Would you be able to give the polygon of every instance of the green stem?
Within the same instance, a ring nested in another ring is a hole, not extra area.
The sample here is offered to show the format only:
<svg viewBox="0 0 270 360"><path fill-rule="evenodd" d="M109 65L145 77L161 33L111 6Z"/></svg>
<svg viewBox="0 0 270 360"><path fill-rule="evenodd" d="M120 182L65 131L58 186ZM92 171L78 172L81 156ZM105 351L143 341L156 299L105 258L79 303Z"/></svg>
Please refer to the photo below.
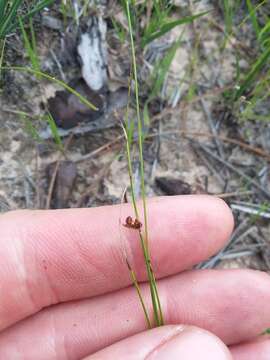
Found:
<svg viewBox="0 0 270 360"><path fill-rule="evenodd" d="M140 240L143 251L144 258L146 266L147 273L150 289L151 298L152 302L153 309L155 322L156 326L159 326L164 325L161 322L159 317L160 311L158 304L159 304L159 301L157 300L158 296L157 292L155 291L156 287L154 284L154 280L152 271L151 266L151 264L147 250L145 242L141 233L140 231Z"/></svg>
<svg viewBox="0 0 270 360"><path fill-rule="evenodd" d="M126 112L125 127L123 127L124 134L126 139L126 146L128 166L128 170L130 182L132 201L133 206L136 218L139 220L139 214L135 197L134 184L132 168L131 157L131 151L132 139L131 134L132 136L132 130L129 126L128 122L129 104L129 100L128 102ZM127 264L130 272L133 283L136 289L143 309L147 323L149 329L152 327L146 307L142 297L138 282L137 281L136 276L134 272L131 268L127 259ZM142 247L144 250L144 243L142 237L140 236ZM130 99L130 85L129 88L128 99ZM145 259L145 249L143 252Z"/></svg>
<svg viewBox="0 0 270 360"><path fill-rule="evenodd" d="M155 288L152 283L153 281L152 277L151 266L149 257L142 234L139 231L140 240L142 248L148 276L150 287L151 297L152 301L155 320L157 326L161 325L159 319L158 300L157 302ZM139 219L139 214L136 202L134 188L134 182L132 173L131 154L131 137L127 133L127 129L123 128L126 140L126 146L128 165L128 170L130 181L131 192L132 198L132 202L136 218ZM128 128L128 117L127 119L128 111L128 107L127 105L126 118L126 128L130 131ZM134 283L134 284L136 288L136 284Z"/></svg>
<svg viewBox="0 0 270 360"><path fill-rule="evenodd" d="M137 292L138 296L140 300L141 305L143 309L144 313L147 323L148 328L151 329L151 324L147 309L146 308L142 295L140 287L138 282L136 276L135 272L133 271L127 259L127 265L130 272L131 278Z"/></svg>
<svg viewBox="0 0 270 360"><path fill-rule="evenodd" d="M126 7L128 22L132 54L133 76L134 74L135 89L136 109L137 117L139 152L140 166L141 188L143 203L144 220L145 240L140 231L140 239L146 266L149 283L152 302L153 309L155 320L157 327L164 324L160 301L157 289L156 282L152 270L149 250L148 231L147 206L146 205L145 181L144 170L143 145L143 134L141 117L140 113L139 94L137 71L136 57L134 41L132 31L131 17L129 4L129 0L126 0ZM129 159L129 170L132 175L131 159ZM132 190L133 196L132 201L136 203L134 192ZM136 205L134 206L136 217L138 213ZM129 155L130 157L130 150ZM133 188L133 182L132 185Z"/></svg>
<svg viewBox="0 0 270 360"><path fill-rule="evenodd" d="M140 162L141 184L141 189L143 201L144 218L145 230L145 240L148 249L148 228L146 202L145 192L144 175L144 168L143 149L142 128L142 124L140 112L139 97L138 81L137 74L137 68L135 48L134 41L132 33L132 28L130 11L129 4L129 0L126 0L127 10L127 15L128 19L130 36L132 56L133 71L135 86L136 111L137 115L138 127L138 131L139 153Z"/></svg>
<svg viewBox="0 0 270 360"><path fill-rule="evenodd" d="M161 305L160 300L158 293L157 285L154 273L153 272L151 267L151 271L153 279L153 285L156 296L158 309L159 309L159 314L160 326L163 325L164 325L164 318Z"/></svg>

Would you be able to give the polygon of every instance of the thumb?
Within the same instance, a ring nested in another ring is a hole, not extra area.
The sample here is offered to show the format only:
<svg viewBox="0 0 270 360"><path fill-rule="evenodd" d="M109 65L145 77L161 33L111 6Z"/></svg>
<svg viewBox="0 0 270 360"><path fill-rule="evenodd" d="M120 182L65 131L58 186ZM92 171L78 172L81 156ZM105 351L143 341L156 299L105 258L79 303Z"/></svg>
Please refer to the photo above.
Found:
<svg viewBox="0 0 270 360"><path fill-rule="evenodd" d="M128 360L177 360L198 360L232 360L230 353L226 346L214 335L204 330L195 327L187 326L176 326L165 326L141 333L121 341L98 352L83 360L107 360L112 359L119 360L123 359Z"/></svg>

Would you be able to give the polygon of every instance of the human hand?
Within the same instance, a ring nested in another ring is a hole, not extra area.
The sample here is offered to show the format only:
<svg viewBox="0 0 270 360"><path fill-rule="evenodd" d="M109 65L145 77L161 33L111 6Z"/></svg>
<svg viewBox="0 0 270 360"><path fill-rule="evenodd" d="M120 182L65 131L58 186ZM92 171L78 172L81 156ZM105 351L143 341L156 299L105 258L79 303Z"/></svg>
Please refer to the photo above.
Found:
<svg viewBox="0 0 270 360"><path fill-rule="evenodd" d="M261 360L270 359L270 345L267 338L255 339L259 334L270 325L270 281L268 275L250 270L225 270L185 271L218 251L228 239L233 227L231 212L222 201L208 196L182 196L148 200L150 249L154 271L158 280L158 288L167 326L146 332L146 322L136 292L131 283L124 256L123 243L130 262L140 281L147 280L137 232L119 225L120 211L122 220L133 213L131 205L126 205L86 209L43 211L22 211L8 213L0 216L0 360L20 360L83 359L94 360L98 359L157 360L162 359L201 360ZM142 285L142 291L150 308L147 285ZM187 324L194 326L181 326Z"/></svg>

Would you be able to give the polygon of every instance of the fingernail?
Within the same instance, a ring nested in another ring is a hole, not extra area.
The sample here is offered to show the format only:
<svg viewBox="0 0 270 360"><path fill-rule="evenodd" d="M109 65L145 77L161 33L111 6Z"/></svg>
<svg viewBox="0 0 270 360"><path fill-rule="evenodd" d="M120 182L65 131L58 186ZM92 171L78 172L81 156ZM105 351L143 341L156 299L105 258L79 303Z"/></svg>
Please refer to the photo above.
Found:
<svg viewBox="0 0 270 360"><path fill-rule="evenodd" d="M192 327L182 327L172 336L149 353L145 360L180 360L178 359L185 360L232 360L232 356L226 346L215 336L206 331Z"/></svg>

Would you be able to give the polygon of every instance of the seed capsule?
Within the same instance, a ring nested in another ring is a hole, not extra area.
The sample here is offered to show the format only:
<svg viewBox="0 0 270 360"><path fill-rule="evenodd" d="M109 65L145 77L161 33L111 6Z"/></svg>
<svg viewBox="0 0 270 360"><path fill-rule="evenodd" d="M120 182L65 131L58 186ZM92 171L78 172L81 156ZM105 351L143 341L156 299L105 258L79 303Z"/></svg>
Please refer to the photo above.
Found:
<svg viewBox="0 0 270 360"><path fill-rule="evenodd" d="M126 219L126 220L125 224L122 225L128 228L139 230L141 229L142 225L142 223L137 219L136 218L133 222L133 220L131 216L128 216Z"/></svg>

